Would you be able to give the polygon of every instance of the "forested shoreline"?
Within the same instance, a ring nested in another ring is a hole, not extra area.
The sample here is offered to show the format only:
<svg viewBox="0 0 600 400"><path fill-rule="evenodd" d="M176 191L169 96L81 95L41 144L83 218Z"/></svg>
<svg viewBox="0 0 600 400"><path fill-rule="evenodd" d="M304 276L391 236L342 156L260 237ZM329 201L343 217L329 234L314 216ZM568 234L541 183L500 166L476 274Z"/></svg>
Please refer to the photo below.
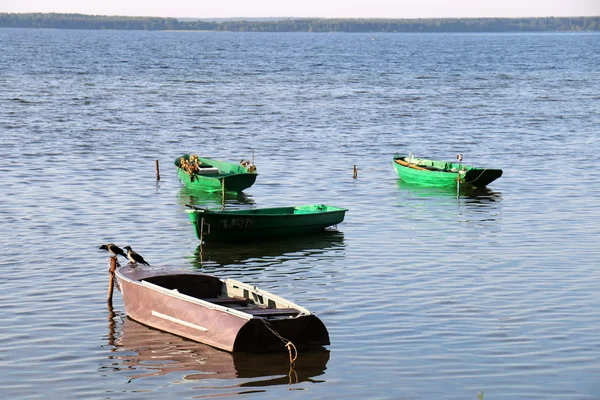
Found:
<svg viewBox="0 0 600 400"><path fill-rule="evenodd" d="M518 18L438 18L416 19L334 19L320 18L236 19L211 20L207 19L185 19L153 17L135 17L48 13L0 13L0 27L27 28L110 30L149 30L156 31L165 30L188 31L197 30L210 31L257 32L360 32L369 33L388 32L392 33L411 32L549 32L556 31L567 32L600 31L600 17L552 17Z"/></svg>

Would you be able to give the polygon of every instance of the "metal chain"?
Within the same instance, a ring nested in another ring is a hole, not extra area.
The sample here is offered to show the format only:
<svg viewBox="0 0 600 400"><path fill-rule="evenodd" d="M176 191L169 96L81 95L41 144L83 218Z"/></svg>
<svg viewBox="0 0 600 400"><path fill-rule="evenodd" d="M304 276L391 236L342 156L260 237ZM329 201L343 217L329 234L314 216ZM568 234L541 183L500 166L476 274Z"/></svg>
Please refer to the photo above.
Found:
<svg viewBox="0 0 600 400"><path fill-rule="evenodd" d="M265 319L261 318L260 320L262 321L266 328L270 331L278 338L279 338L288 350L290 358L290 364L293 365L293 364L297 358L298 354L297 350L295 346L291 341L284 338L277 332L272 328L270 327L270 323Z"/></svg>

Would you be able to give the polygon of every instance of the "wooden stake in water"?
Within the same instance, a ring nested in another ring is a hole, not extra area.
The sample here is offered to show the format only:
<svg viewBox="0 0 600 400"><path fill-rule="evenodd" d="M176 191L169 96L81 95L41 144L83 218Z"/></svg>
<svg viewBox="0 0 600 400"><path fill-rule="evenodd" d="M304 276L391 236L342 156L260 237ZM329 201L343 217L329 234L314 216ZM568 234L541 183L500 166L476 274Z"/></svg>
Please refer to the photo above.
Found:
<svg viewBox="0 0 600 400"><path fill-rule="evenodd" d="M225 178L223 178L221 179L222 187L222 203L226 202L225 201Z"/></svg>
<svg viewBox="0 0 600 400"><path fill-rule="evenodd" d="M160 181L159 163L159 160L157 160L155 161L156 173L156 180L159 181Z"/></svg>
<svg viewBox="0 0 600 400"><path fill-rule="evenodd" d="M357 169L355 164L353 167L353 178L356 179L357 177Z"/></svg>
<svg viewBox="0 0 600 400"><path fill-rule="evenodd" d="M461 197L460 196L460 179L461 163L463 159L463 155L459 153L456 157L459 164L458 170L457 181L457 198Z"/></svg>
<svg viewBox="0 0 600 400"><path fill-rule="evenodd" d="M118 263L116 256L114 257L110 257L109 269L109 273L110 277L108 291L107 301L111 304L112 304L112 300L113 292L115 277L115 271L117 267Z"/></svg>

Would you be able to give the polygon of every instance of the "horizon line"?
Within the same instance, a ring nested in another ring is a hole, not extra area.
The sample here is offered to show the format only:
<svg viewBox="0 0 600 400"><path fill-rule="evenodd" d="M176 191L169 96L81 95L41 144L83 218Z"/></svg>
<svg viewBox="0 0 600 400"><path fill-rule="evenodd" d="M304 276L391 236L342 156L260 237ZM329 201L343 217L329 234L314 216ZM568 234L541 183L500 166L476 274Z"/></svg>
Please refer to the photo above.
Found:
<svg viewBox="0 0 600 400"><path fill-rule="evenodd" d="M516 17L502 16L492 16L462 17L458 16L454 17L315 17L317 16L309 17L281 16L273 17L245 17L241 16L231 17L177 17L167 16L145 15L102 14L90 14L78 12L42 12L38 11L24 12L10 12L0 11L0 14L49 14L78 15L108 17L146 18L151 18L201 20L223 20L240 19L245 20L274 19L336 19L359 20L365 19L372 20L392 20L447 19L516 19L526 18L528 19L535 18L598 18L600 15L573 15L557 16L553 15L539 16L520 16Z"/></svg>

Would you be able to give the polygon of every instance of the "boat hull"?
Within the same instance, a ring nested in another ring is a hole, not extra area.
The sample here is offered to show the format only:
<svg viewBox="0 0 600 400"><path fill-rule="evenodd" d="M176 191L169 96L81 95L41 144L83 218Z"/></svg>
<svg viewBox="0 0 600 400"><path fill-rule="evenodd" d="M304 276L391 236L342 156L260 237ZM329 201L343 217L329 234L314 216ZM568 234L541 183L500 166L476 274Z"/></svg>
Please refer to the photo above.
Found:
<svg viewBox="0 0 600 400"><path fill-rule="evenodd" d="M303 235L322 231L328 227L339 224L344 220L346 209L323 205L305 205L307 206L257 209L250 210L214 211L193 209L188 211L189 218L194 227L197 238L204 241L248 241L260 239Z"/></svg>
<svg viewBox="0 0 600 400"><path fill-rule="evenodd" d="M293 305L298 311L298 315L291 317L267 319L231 308L211 303L202 299L206 297L218 297L224 281L216 277L201 274L185 273L175 274L162 272L155 269L133 268L126 266L118 269L116 274L123 297L126 311L129 317L142 324L227 351L251 351L255 352L286 351L285 343L274 332L290 341L299 349L319 347L329 344L329 336L323 323L314 315L301 307L286 301L287 306ZM245 289L250 297L254 296L266 301L268 295L272 304L283 300L265 291L255 292L250 286L233 280L234 285ZM164 287L152 284L161 280L165 282L183 281L179 286L168 284ZM262 309L263 312L277 312L276 308Z"/></svg>
<svg viewBox="0 0 600 400"><path fill-rule="evenodd" d="M197 158L204 164L212 166L216 172L212 172L212 168L206 170L211 170L211 173L203 174L191 174L180 167L180 158L177 158L174 163L177 168L177 173L180 180L185 186L191 189L207 191L222 191L223 187L227 191L240 193L254 184L258 175L256 172L248 172L248 169L241 165L207 158ZM184 158L189 158L189 155L183 155Z"/></svg>
<svg viewBox="0 0 600 400"><path fill-rule="evenodd" d="M476 167L466 165L462 164L416 158L412 158L410 164L406 157L398 156L394 156L393 165L399 177L404 181L413 184L436 187L455 187L458 185L468 185L474 187L484 187L502 176L502 170Z"/></svg>

